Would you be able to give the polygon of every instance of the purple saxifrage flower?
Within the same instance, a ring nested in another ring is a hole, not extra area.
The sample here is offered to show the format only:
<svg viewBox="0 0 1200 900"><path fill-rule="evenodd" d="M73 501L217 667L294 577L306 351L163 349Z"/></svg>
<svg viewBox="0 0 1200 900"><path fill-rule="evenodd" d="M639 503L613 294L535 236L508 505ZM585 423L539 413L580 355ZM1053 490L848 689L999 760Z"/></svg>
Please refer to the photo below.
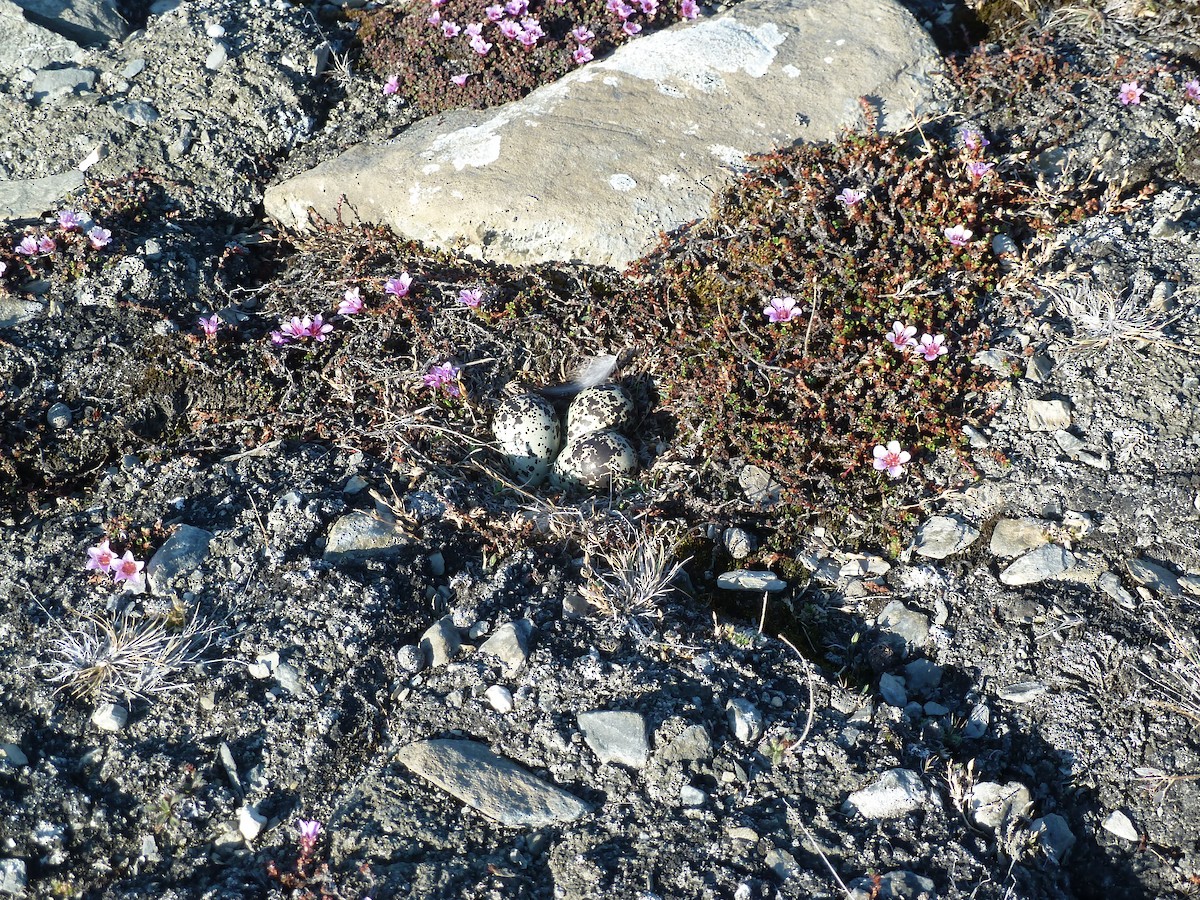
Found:
<svg viewBox="0 0 1200 900"><path fill-rule="evenodd" d="M363 308L363 302L360 295L360 291L358 287L354 287L346 290L343 298L340 302L336 314L344 316L353 315L361 312Z"/></svg>
<svg viewBox="0 0 1200 900"><path fill-rule="evenodd" d="M580 44L584 44L594 39L595 35L591 30L584 26L577 26L571 30L572 37Z"/></svg>
<svg viewBox="0 0 1200 900"><path fill-rule="evenodd" d="M69 231L82 230L83 221L75 210L65 209L60 212L58 216L58 223L61 229L65 231Z"/></svg>
<svg viewBox="0 0 1200 900"><path fill-rule="evenodd" d="M783 296L770 299L763 311L771 323L785 323L798 316L800 311L797 307L797 302L792 296Z"/></svg>
<svg viewBox="0 0 1200 900"><path fill-rule="evenodd" d="M688 20L695 20L698 16L698 6L695 0L681 0L679 7L679 14L681 18Z"/></svg>
<svg viewBox="0 0 1200 900"><path fill-rule="evenodd" d="M467 82L469 77L469 73L460 73L450 77L451 82L460 87L464 87ZM490 49L490 43L487 48Z"/></svg>
<svg viewBox="0 0 1200 900"><path fill-rule="evenodd" d="M902 450L898 441L889 441L886 446L876 445L873 451L873 464L876 471L886 471L891 478L899 478L903 473L903 467L911 460L911 455L907 450Z"/></svg>
<svg viewBox="0 0 1200 900"><path fill-rule="evenodd" d="M1200 102L1200 80L1193 79L1193 80L1186 82L1183 86L1184 93L1187 99L1194 102Z"/></svg>
<svg viewBox="0 0 1200 900"><path fill-rule="evenodd" d="M457 299L458 303L471 308L479 308L483 301L483 295L481 289L476 288L472 289L463 289L459 294Z"/></svg>
<svg viewBox="0 0 1200 900"><path fill-rule="evenodd" d="M300 842L311 846L316 841L321 829L321 823L317 820L310 820L298 819L296 824L300 834Z"/></svg>
<svg viewBox="0 0 1200 900"><path fill-rule="evenodd" d="M846 187L834 198L848 208L852 208L861 202L867 196L864 191Z"/></svg>
<svg viewBox="0 0 1200 900"><path fill-rule="evenodd" d="M37 239L31 236L25 236L14 248L14 252L21 255L32 256L38 254L38 243Z"/></svg>
<svg viewBox="0 0 1200 900"><path fill-rule="evenodd" d="M440 389L450 396L455 397L460 396L460 389L457 382L461 370L448 362L444 364L433 366L423 379L425 385L436 390Z"/></svg>
<svg viewBox="0 0 1200 900"><path fill-rule="evenodd" d="M894 321L892 331L887 334L886 339L896 351L905 352L916 345L915 335L917 330L915 326L907 326L899 321Z"/></svg>
<svg viewBox="0 0 1200 900"><path fill-rule="evenodd" d="M916 353L929 362L936 361L939 357L947 354L948 350L944 343L945 339L943 334L939 334L935 336L928 333L921 336L919 345L915 349Z"/></svg>
<svg viewBox="0 0 1200 900"><path fill-rule="evenodd" d="M1118 93L1119 102L1123 105L1140 105L1142 96L1145 92L1135 80L1134 82L1122 83L1119 88Z"/></svg>
<svg viewBox="0 0 1200 900"><path fill-rule="evenodd" d="M209 339L215 338L223 324L216 312L207 317L200 316L198 320L198 324L205 336Z"/></svg>
<svg viewBox="0 0 1200 900"><path fill-rule="evenodd" d="M100 249L108 245L111 240L111 232L107 229L98 226L94 226L88 231L87 235L91 244L94 249Z"/></svg>
<svg viewBox="0 0 1200 900"><path fill-rule="evenodd" d="M990 141L977 129L966 127L962 127L959 132L959 140L963 148L972 152L978 152L990 145Z"/></svg>
<svg viewBox="0 0 1200 900"><path fill-rule="evenodd" d="M577 65L582 65L594 59L591 49L585 46L580 46L572 53L572 58Z"/></svg>
<svg viewBox="0 0 1200 900"><path fill-rule="evenodd" d="M398 80L398 75L390 75L387 79L383 87L382 91L385 96L397 93L399 89Z"/></svg>
<svg viewBox="0 0 1200 900"><path fill-rule="evenodd" d="M944 235L951 245L958 249L967 246L973 234L972 230L965 228L962 224L957 225L944 229Z"/></svg>
<svg viewBox="0 0 1200 900"><path fill-rule="evenodd" d="M42 236L38 241L37 248L39 252L44 254L53 253L57 248L56 242L50 236Z"/></svg>
<svg viewBox="0 0 1200 900"><path fill-rule="evenodd" d="M115 561L112 570L114 582L125 582L126 589L135 593L141 593L145 588L145 576L143 570L145 563L134 558L131 551L127 550L123 557Z"/></svg>
<svg viewBox="0 0 1200 900"><path fill-rule="evenodd" d="M405 272L400 275L387 279L384 285L385 292L397 298L402 298L408 295L412 282L412 277L409 273Z"/></svg>
<svg viewBox="0 0 1200 900"><path fill-rule="evenodd" d="M117 559L115 552L111 550L107 538L87 550L89 558L86 564L86 569L105 572L109 572L115 567Z"/></svg>
<svg viewBox="0 0 1200 900"><path fill-rule="evenodd" d="M988 174L994 167L994 163L978 160L970 160L966 165L967 172L973 180L979 180Z"/></svg>

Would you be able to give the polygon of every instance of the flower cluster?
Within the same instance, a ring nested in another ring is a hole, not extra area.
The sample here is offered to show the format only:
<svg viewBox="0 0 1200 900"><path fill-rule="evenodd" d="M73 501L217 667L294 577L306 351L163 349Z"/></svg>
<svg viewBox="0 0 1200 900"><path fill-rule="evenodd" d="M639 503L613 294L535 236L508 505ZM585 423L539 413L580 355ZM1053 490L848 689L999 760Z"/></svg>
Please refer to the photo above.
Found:
<svg viewBox="0 0 1200 900"><path fill-rule="evenodd" d="M923 359L927 362L934 362L940 357L947 354L948 349L945 345L945 338L943 334L934 335L927 333L923 334L919 342L916 338L916 327L897 321L893 323L892 331L886 335L886 341L896 350L903 353L912 353L914 357Z"/></svg>
<svg viewBox="0 0 1200 900"><path fill-rule="evenodd" d="M290 321L286 320L282 322L279 330L271 332L271 340L276 346L281 346L293 341L297 342L311 339L322 343L328 334L333 331L333 325L325 322L321 314L313 316L293 316Z"/></svg>
<svg viewBox="0 0 1200 900"><path fill-rule="evenodd" d="M88 548L87 570L102 572L111 575L115 583L124 583L125 590L134 593L143 593L146 581L143 570L145 563L134 558L131 551L127 550L122 557L117 557L116 553L111 549L109 540L105 539L95 546Z"/></svg>
<svg viewBox="0 0 1200 900"><path fill-rule="evenodd" d="M67 241L78 240L70 236L77 234L84 235L92 249L98 250L110 245L112 232L92 222L86 215L72 209L64 209L57 215L57 223L62 234ZM13 253L30 258L52 254L59 249L59 242L49 234L31 235L23 236L13 247Z"/></svg>
<svg viewBox="0 0 1200 900"><path fill-rule="evenodd" d="M320 343L334 330L334 325L326 320L322 314L295 316L281 322L280 328L270 334L271 342L277 346L283 346L293 342L314 341ZM347 317L361 313L365 305L361 295L361 289L357 286L346 289L339 303L335 315ZM398 277L389 279L384 284L384 291L397 297L406 296L412 280L407 272ZM210 319L200 318L200 325L206 335L212 338L221 325L215 313Z"/></svg>
<svg viewBox="0 0 1200 900"><path fill-rule="evenodd" d="M423 384L436 390L442 390L449 396L458 398L462 394L459 385L460 368L448 362L440 365L434 365L423 378Z"/></svg>

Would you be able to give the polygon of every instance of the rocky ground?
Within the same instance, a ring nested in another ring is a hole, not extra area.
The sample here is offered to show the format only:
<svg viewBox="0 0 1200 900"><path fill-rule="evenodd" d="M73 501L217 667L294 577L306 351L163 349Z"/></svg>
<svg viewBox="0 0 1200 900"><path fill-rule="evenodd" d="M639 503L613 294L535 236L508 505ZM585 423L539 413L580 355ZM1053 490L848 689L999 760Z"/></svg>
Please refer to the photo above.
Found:
<svg viewBox="0 0 1200 900"><path fill-rule="evenodd" d="M3 60L0 272L0 894L35 897L1184 897L1200 891L1200 470L1200 211L1200 103L1186 92L1200 75L1196 11L1186 3L910 4L949 59L947 116L922 127L932 141L968 126L990 136L999 176L1029 186L1029 228L1016 234L983 310L989 337L975 360L991 389L972 398L961 445L914 466L906 494L854 494L849 515L795 515L758 465L715 457L654 402L666 377L642 349L615 372L638 400L637 446L647 471L615 495L580 499L513 487L487 443L487 406L514 378L547 383L565 374L537 365L636 345L653 323L615 324L589 312L626 289L621 274L577 268L509 270L426 251L369 228L283 235L259 218L264 188L363 139L387 137L415 115L381 93L382 79L357 66L352 24L338 7L277 1L124 7L126 38L57 61ZM373 297L372 315L341 318L329 343L273 348L268 335L291 313L403 271L431 298L502 279L535 312L496 324ZM425 363L469 333L487 360L463 377L472 404L424 387ZM149 564L147 592L129 592L86 562L102 541ZM24 237L54 237L54 250L15 252ZM58 211L86 210L82 230L62 230ZM222 329L208 341L196 321L216 312ZM14 186L84 167L86 177ZM1118 99L1127 82L1146 89L1135 105Z"/></svg>

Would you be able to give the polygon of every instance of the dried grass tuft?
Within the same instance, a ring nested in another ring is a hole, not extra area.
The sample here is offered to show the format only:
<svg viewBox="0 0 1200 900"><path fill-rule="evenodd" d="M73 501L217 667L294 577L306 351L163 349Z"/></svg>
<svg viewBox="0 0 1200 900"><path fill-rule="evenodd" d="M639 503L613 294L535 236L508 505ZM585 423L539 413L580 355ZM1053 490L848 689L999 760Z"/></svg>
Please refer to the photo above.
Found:
<svg viewBox="0 0 1200 900"><path fill-rule="evenodd" d="M589 533L585 546L584 585L578 589L586 600L619 627L636 637L646 637L650 623L662 618L661 601L674 590L673 583L688 560L674 560L672 535L665 531L642 531L631 525L619 525L601 533Z"/></svg>

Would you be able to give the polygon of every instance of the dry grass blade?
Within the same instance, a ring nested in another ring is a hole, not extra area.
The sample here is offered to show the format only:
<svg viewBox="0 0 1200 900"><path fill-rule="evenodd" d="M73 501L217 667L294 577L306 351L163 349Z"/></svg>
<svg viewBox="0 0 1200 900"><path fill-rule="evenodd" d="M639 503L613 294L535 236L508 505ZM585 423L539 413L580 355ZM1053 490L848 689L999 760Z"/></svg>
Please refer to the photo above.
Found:
<svg viewBox="0 0 1200 900"><path fill-rule="evenodd" d="M1165 329L1171 322L1167 317L1145 308L1131 295L1121 298L1111 291L1092 287L1089 281L1071 283L1050 292L1061 315L1069 320L1074 330L1071 349L1081 351L1107 349L1111 351L1125 347L1168 346L1184 349L1168 340Z"/></svg>
<svg viewBox="0 0 1200 900"><path fill-rule="evenodd" d="M605 535L589 534L585 555L586 584L579 589L587 601L625 629L636 636L645 634L645 624L661 617L660 601L674 590L672 585L686 562L674 560L670 541L665 533L642 532L620 527Z"/></svg>
<svg viewBox="0 0 1200 900"><path fill-rule="evenodd" d="M1189 719L1200 727L1200 645L1195 636L1185 634L1165 620L1150 614L1151 622L1166 636L1172 660L1159 671L1151 671L1148 666L1143 666L1142 673L1149 683L1153 697L1148 701L1151 705L1172 711Z"/></svg>
<svg viewBox="0 0 1200 900"><path fill-rule="evenodd" d="M190 688L182 676L192 666L206 662L203 655L217 640L218 626L195 618L175 629L164 618L139 619L126 615L115 621L96 615L87 615L81 619L77 628L69 629L57 620L53 623L59 632L49 648L55 659L50 663L53 673L48 680L58 683L57 690L96 702L130 701L137 698L145 700Z"/></svg>

